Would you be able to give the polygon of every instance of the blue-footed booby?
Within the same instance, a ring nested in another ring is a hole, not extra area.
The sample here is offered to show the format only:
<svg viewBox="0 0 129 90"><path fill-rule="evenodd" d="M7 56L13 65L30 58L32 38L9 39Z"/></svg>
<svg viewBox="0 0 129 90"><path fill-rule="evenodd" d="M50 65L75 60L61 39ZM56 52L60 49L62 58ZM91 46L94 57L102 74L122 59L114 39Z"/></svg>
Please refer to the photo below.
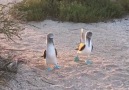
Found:
<svg viewBox="0 0 129 90"><path fill-rule="evenodd" d="M92 32L89 31L85 33L85 37L84 35L84 32L82 32L84 30L81 30L81 39L82 38L80 43L79 44L77 49L75 50L77 50L77 54L81 54L80 53L84 54L88 56L88 60L89 59L89 55L90 55L93 49L92 40ZM87 59L86 62L87 64ZM77 55L77 57L78 57L78 56ZM88 61L89 63L89 60Z"/></svg>
<svg viewBox="0 0 129 90"><path fill-rule="evenodd" d="M52 65L54 65L54 68L59 69L60 67L58 65L57 55L57 51L55 47L54 48L54 44L53 40L54 36L53 33L49 33L47 36L46 40L47 46L46 50L44 51L44 55L43 56L46 60L46 64L47 66ZM48 67L48 70L52 70L52 68Z"/></svg>

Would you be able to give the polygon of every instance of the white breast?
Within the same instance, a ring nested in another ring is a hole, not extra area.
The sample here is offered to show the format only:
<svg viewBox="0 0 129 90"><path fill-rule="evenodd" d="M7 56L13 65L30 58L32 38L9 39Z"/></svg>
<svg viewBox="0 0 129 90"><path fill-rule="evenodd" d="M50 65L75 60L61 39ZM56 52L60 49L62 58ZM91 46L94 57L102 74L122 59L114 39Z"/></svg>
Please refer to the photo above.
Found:
<svg viewBox="0 0 129 90"><path fill-rule="evenodd" d="M57 64L57 60L54 46L53 44L49 44L48 46L47 44L46 57L46 63L51 64Z"/></svg>
<svg viewBox="0 0 129 90"><path fill-rule="evenodd" d="M87 40L85 44L86 44L85 50L84 48L83 53L90 54L92 50L92 42L90 40L90 44L89 46Z"/></svg>

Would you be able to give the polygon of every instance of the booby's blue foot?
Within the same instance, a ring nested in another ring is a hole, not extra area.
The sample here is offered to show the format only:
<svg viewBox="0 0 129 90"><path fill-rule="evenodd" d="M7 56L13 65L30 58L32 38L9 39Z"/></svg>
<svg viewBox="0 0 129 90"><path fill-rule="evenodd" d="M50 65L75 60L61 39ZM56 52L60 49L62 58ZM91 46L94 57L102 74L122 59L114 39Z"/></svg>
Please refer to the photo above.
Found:
<svg viewBox="0 0 129 90"><path fill-rule="evenodd" d="M60 69L61 67L57 65L55 65L54 68L56 69Z"/></svg>
<svg viewBox="0 0 129 90"><path fill-rule="evenodd" d="M49 67L48 66L47 70L50 71L53 69Z"/></svg>
<svg viewBox="0 0 129 90"><path fill-rule="evenodd" d="M88 65L91 65L93 62L91 60L87 60L84 62Z"/></svg>
<svg viewBox="0 0 129 90"><path fill-rule="evenodd" d="M78 62L79 61L79 57L77 55L74 59L75 62Z"/></svg>

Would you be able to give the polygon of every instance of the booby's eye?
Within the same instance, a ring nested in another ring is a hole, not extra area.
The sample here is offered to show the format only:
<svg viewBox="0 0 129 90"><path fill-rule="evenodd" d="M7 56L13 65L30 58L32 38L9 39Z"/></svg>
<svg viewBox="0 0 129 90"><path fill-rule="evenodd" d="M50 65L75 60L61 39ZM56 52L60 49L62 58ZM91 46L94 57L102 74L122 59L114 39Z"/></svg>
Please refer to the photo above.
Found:
<svg viewBox="0 0 129 90"><path fill-rule="evenodd" d="M49 38L53 39L54 37L52 34Z"/></svg>
<svg viewBox="0 0 129 90"><path fill-rule="evenodd" d="M92 32L87 32L87 37L90 38L92 37Z"/></svg>
<svg viewBox="0 0 129 90"><path fill-rule="evenodd" d="M51 39L55 37L54 36L52 33L49 33L47 37Z"/></svg>

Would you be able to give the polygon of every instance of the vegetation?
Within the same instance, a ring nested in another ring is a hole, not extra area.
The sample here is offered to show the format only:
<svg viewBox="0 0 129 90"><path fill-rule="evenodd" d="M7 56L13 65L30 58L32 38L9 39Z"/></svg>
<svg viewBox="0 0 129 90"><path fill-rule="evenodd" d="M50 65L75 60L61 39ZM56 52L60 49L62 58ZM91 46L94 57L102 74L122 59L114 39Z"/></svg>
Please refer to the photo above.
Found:
<svg viewBox="0 0 129 90"><path fill-rule="evenodd" d="M24 29L24 28L21 27L19 23L19 21L14 20L9 13L9 9L8 11L9 7L7 6L11 6L9 4L5 5L0 4L0 34L3 34L7 36L7 38L13 40L13 36L19 37L20 39L19 32L20 31ZM17 72L17 62L14 62L12 57L11 59L11 56L9 56L6 58L2 57L4 56L5 56L5 54L2 56L2 53L3 50L0 45L0 85L5 85L6 82L10 79L12 79L9 77L12 77L12 72L15 73Z"/></svg>
<svg viewBox="0 0 129 90"><path fill-rule="evenodd" d="M93 22L102 21L108 19L114 18L118 18L125 14L127 12L129 12L129 0L119 0L115 2L113 2L109 0L23 0L23 1L15 5L14 8L21 12L25 12L26 19L29 21L38 21L43 20L47 18L56 19L63 21L83 22ZM13 11L13 15L17 15L14 13Z"/></svg>
<svg viewBox="0 0 129 90"><path fill-rule="evenodd" d="M10 40L14 40L11 38L14 36L16 36L20 38L18 32L22 30L23 28L22 29L18 22L13 19L9 13L7 9L8 7L7 6L9 5L1 5L0 3L0 33L1 33L7 36L7 38L12 39Z"/></svg>
<svg viewBox="0 0 129 90"><path fill-rule="evenodd" d="M117 2L119 2L127 13L129 13L129 0L120 0Z"/></svg>
<svg viewBox="0 0 129 90"><path fill-rule="evenodd" d="M17 68L18 68L15 64L15 67L11 65L13 64L14 66L13 62L14 63L12 60L12 58L8 57L9 58L4 58L0 56L0 85L6 85L6 84L17 72Z"/></svg>
<svg viewBox="0 0 129 90"><path fill-rule="evenodd" d="M62 19L64 20L78 22L94 22L107 19L118 17L120 17L122 14L123 13L122 10L121 6L117 4L114 4L110 2L107 0L86 0L85 3L80 3L76 1L72 2L73 3L68 3L68 4L64 2L65 3L61 4L60 9L60 16L61 18L59 19L63 20Z"/></svg>
<svg viewBox="0 0 129 90"><path fill-rule="evenodd" d="M94 22L101 21L114 18L118 18L127 13L128 11L129 13L129 0L120 0L116 1L106 0L23 0L23 1L15 5L14 8L21 12L25 12L26 14L26 19L29 21L38 21L43 20L48 18L53 19L55 19L63 21L83 22ZM14 13L13 15L15 15Z"/></svg>

